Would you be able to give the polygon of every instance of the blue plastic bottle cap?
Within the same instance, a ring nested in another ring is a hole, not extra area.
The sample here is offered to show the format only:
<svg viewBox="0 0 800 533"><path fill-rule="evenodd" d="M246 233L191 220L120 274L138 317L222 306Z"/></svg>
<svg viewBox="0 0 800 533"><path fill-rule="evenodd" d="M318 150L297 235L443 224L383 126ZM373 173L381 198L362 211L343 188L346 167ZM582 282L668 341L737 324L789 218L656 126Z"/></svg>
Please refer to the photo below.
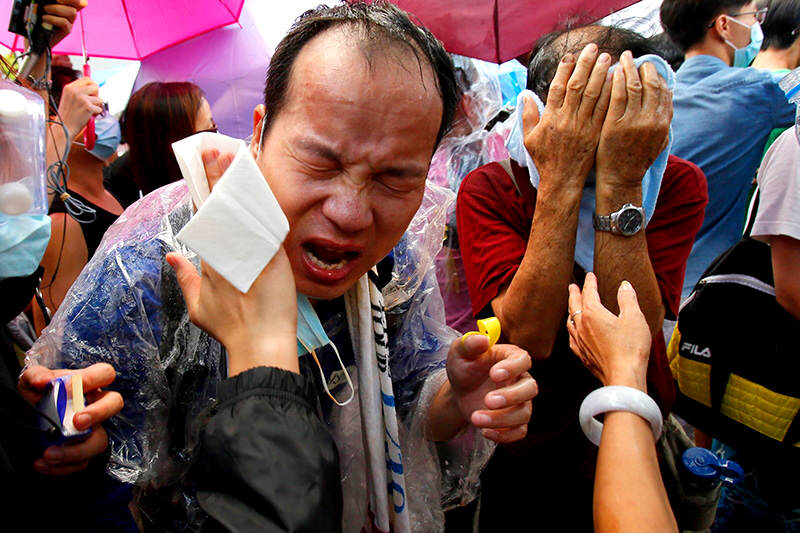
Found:
<svg viewBox="0 0 800 533"><path fill-rule="evenodd" d="M682 461L686 470L693 475L701 479L713 480L719 477L719 459L715 454L706 448L698 447L694 447L686 450L682 456Z"/></svg>

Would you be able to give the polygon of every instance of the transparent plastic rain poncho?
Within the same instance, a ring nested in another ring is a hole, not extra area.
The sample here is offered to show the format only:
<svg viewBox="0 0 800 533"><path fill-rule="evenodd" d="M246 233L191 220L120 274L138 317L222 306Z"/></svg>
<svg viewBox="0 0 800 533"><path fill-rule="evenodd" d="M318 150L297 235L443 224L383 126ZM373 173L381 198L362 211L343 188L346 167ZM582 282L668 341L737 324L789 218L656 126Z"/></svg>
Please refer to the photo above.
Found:
<svg viewBox="0 0 800 533"><path fill-rule="evenodd" d="M121 392L126 403L122 412L107 423L111 457L106 471L120 481L136 484L140 513L162 513L166 505L181 519L167 526L174 529L195 528L203 520L185 476L191 463L206 410L214 401L216 384L225 372L223 347L191 323L173 271L164 260L165 253L177 250L199 266L199 259L174 238L192 214L190 198L184 183L175 183L155 191L129 208L108 230L99 249L73 285L51 323L29 353L28 362L52 367L81 368L97 362L111 363L118 371L112 388ZM396 249L393 279L385 289L390 346L390 359L406 473L408 501L413 531L443 530L443 505L467 504L475 495L478 476L494 448L473 429L445 445L434 445L423 438L423 429L428 407L445 378L445 355L457 334L445 325L442 301L436 284L433 259L441 247L446 210L453 200L452 192L429 183L421 209ZM358 401L353 401L344 408L335 407L325 416L339 448L344 497L345 532L360 529L366 515L367 493ZM163 509L150 506L156 501Z"/></svg>
<svg viewBox="0 0 800 533"><path fill-rule="evenodd" d="M442 141L433 156L428 175L429 180L456 193L468 173L489 162L505 159L508 155L501 135L483 129L500 112L503 99L496 64L494 69L475 60L459 56L453 56L459 87L463 95L450 132ZM475 328L458 241L454 203L448 213L446 242L437 259L437 275L440 288L445 303L447 324L463 333Z"/></svg>

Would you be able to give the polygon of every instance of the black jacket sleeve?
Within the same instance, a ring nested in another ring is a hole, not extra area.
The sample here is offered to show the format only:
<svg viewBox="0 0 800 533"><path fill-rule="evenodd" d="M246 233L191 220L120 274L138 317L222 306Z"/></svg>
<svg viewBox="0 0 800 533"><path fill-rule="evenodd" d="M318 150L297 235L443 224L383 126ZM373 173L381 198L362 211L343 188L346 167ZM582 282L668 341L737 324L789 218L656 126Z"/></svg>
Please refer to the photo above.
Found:
<svg viewBox="0 0 800 533"><path fill-rule="evenodd" d="M199 504L210 517L204 531L263 532L291 531L337 532L341 530L342 500L337 450L334 441L313 407L313 397L310 381L298 374L274 368L258 367L219 383L218 402L201 436L200 454L194 468Z"/></svg>

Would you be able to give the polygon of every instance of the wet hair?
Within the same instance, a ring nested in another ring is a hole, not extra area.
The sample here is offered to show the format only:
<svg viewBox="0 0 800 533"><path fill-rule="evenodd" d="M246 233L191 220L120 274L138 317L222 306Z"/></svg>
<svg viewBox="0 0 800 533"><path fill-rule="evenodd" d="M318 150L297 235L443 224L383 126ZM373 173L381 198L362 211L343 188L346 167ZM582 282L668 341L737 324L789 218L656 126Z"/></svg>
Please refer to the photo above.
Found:
<svg viewBox="0 0 800 533"><path fill-rule="evenodd" d="M142 192L146 194L164 185L183 178L171 147L172 143L195 133L196 118L201 108L204 97L200 87L188 82L152 82L142 87L131 96L121 121L123 135L130 148L130 161L134 180Z"/></svg>
<svg viewBox="0 0 800 533"><path fill-rule="evenodd" d="M330 7L322 5L301 15L278 45L270 61L265 86L265 104L267 110L265 132L269 129L286 102L294 62L305 45L318 35L331 28L346 27L353 30L354 41L370 62L376 50L384 50L389 46L399 46L413 54L422 70L424 61L428 63L435 75L437 89L442 99L443 109L442 118L436 141L437 145L449 128L458 99L453 63L440 42L425 28L414 24L406 13L393 5L382 1L367 3L359 1Z"/></svg>
<svg viewBox="0 0 800 533"><path fill-rule="evenodd" d="M660 14L662 26L674 43L684 52L693 46L702 41L715 18L719 15L726 12L732 12L748 3L752 0L664 0L660 8Z"/></svg>
<svg viewBox="0 0 800 533"><path fill-rule="evenodd" d="M773 0L769 3L763 2L758 7L769 7L765 20L761 25L764 35L764 40L762 46L762 51L770 48L785 49L790 48L797 38L800 31L800 0Z"/></svg>
<svg viewBox="0 0 800 533"><path fill-rule="evenodd" d="M598 46L599 53L606 52L615 60L626 50L630 50L635 57L647 54L659 54L659 50L647 39L632 30L610 26L603 26L594 24L573 29L562 29L543 36L534 44L528 69L526 88L537 94L542 102L546 102L548 92L561 58L568 53L578 54L588 43L593 42Z"/></svg>

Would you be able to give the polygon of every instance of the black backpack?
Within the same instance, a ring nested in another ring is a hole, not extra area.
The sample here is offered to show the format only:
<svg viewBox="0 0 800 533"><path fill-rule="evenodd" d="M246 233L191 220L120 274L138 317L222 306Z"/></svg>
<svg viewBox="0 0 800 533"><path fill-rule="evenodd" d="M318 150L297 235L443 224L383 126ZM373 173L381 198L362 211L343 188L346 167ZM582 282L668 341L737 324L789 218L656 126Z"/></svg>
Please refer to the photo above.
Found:
<svg viewBox="0 0 800 533"><path fill-rule="evenodd" d="M675 412L698 429L738 449L763 453L772 450L800 457L800 323L776 301L769 244L749 238L758 200L756 195L743 239L721 255L709 266L680 310L677 325L667 351L677 390Z"/></svg>

